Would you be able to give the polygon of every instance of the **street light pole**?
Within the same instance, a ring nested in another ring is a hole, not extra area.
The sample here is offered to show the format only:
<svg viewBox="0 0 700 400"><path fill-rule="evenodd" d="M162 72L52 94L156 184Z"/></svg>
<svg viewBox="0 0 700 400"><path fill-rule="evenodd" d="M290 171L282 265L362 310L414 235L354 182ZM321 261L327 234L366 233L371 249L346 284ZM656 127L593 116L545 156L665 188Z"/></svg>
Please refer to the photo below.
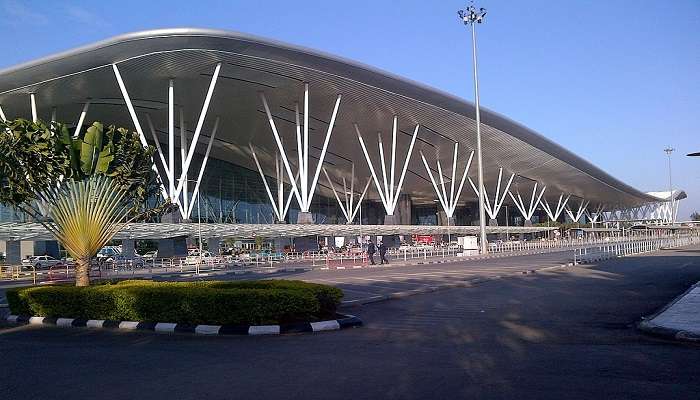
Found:
<svg viewBox="0 0 700 400"><path fill-rule="evenodd" d="M200 201L201 195L197 195L197 200L198 224L198 234L199 238L198 242L199 246L199 258L197 263L196 274L198 277L200 273L200 265L202 261L202 256L203 248L202 244L201 223L201 216Z"/></svg>
<svg viewBox="0 0 700 400"><path fill-rule="evenodd" d="M668 158L669 185L669 201L671 225L675 223L674 207L674 203L672 183L671 160L671 154L675 149L670 146L663 150L667 154Z"/></svg>
<svg viewBox="0 0 700 400"><path fill-rule="evenodd" d="M486 254L488 250L486 238L486 227L484 201L483 169L481 140L480 121L479 91L478 86L477 58L476 39L476 30L475 25L482 23L486 13L485 8L476 9L473 4L468 6L465 10L459 10L458 15L465 25L471 25L472 45L473 77L474 81L476 126L477 150L478 188L479 196L479 216L481 253Z"/></svg>

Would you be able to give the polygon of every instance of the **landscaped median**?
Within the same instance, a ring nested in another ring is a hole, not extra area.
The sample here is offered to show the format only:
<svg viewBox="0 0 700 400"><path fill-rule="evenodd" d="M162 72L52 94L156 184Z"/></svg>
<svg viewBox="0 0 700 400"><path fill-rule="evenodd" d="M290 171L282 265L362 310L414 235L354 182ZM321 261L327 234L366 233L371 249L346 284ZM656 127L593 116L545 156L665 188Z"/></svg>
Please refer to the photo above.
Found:
<svg viewBox="0 0 700 400"><path fill-rule="evenodd" d="M229 333L234 334L278 333L335 329L362 324L357 318L337 315L336 310L343 296L342 290L334 287L298 281L270 280L257 281L159 282L143 280L130 280L118 282L109 282L85 287L65 286L30 287L9 289L6 294L12 315L9 321L77 326L119 327L125 329L147 329L161 331L188 331L213 334Z"/></svg>

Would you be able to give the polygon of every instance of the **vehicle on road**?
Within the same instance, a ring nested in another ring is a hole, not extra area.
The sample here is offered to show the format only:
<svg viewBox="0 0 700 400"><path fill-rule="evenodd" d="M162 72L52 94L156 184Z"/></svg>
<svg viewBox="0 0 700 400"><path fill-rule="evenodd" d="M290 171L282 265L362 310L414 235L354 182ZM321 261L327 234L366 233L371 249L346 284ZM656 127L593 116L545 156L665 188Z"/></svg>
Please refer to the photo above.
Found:
<svg viewBox="0 0 700 400"><path fill-rule="evenodd" d="M62 266L66 264L63 261L47 255L40 256L32 256L26 259L22 260L22 266L31 266L37 269L48 269L54 266Z"/></svg>

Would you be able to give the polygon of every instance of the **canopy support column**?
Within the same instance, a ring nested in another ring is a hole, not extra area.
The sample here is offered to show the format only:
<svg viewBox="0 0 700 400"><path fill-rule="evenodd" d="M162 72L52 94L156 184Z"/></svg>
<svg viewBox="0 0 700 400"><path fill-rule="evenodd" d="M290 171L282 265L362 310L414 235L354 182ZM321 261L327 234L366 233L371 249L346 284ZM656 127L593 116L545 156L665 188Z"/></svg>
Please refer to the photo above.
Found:
<svg viewBox="0 0 700 400"><path fill-rule="evenodd" d="M524 202L522 196L516 188L517 199L510 190L508 193L518 209L524 217L526 226L531 225L532 218L543 195L547 187L543 185L541 190L538 195L537 188L538 190L538 182L535 182L533 188L530 201L529 206Z"/></svg>
<svg viewBox="0 0 700 400"><path fill-rule="evenodd" d="M274 137L287 175L293 186L293 192L300 206L301 211L300 220L304 223L312 222L310 211L313 196L325 158L342 97L341 93L337 95L317 165L313 176L309 182L309 157L310 151L309 132L309 119L310 115L309 102L309 83L304 83L304 115L303 138L300 123L299 106L295 103L296 125L296 134L298 158L298 178L301 187L297 187L296 179L292 170L286 150L283 146L281 138L264 92L259 93Z"/></svg>
<svg viewBox="0 0 700 400"><path fill-rule="evenodd" d="M450 186L449 197L447 194L440 161L437 159L437 167L440 178L441 191L439 188L436 180L423 152L420 152L420 156L427 171L434 189L439 200L448 219L452 219L460 197L465 181L468 176L468 172L474 156L474 151L471 151L460 180L460 183L455 193L455 186L457 166L458 156L458 143L454 143L454 147Z"/></svg>
<svg viewBox="0 0 700 400"><path fill-rule="evenodd" d="M396 188L391 182L395 182L395 167L396 149L394 144L396 141L396 133L398 129L398 118L394 115L393 122L392 153L391 157L392 163L392 169L388 172L389 178L387 180L387 166L383 155L384 151L380 136L379 139L379 149L383 174L384 185L380 184L372 161L367 150L365 143L359 129L358 123L353 124L374 182L388 216L393 217L405 177L408 166L418 133L420 126L418 123L415 127L412 137Z"/></svg>
<svg viewBox="0 0 700 400"><path fill-rule="evenodd" d="M516 174L512 173L501 195L503 168L499 166L498 180L493 205L491 203L486 188L482 187L485 202L484 209L492 221L495 221L507 195L512 182ZM478 197L479 191L470 177L467 177L473 190Z"/></svg>

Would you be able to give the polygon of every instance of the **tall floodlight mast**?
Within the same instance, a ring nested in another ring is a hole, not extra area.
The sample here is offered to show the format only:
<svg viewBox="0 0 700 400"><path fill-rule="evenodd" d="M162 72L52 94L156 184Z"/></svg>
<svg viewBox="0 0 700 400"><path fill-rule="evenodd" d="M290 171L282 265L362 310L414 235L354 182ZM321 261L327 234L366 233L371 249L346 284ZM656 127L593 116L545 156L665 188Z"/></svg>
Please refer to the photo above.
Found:
<svg viewBox="0 0 700 400"><path fill-rule="evenodd" d="M669 198L670 220L671 225L675 224L674 201L674 196L672 184L671 160L671 153L676 150L670 146L663 150L667 154L668 160L669 185L669 194L670 192Z"/></svg>
<svg viewBox="0 0 700 400"><path fill-rule="evenodd" d="M480 122L479 94L478 83L477 60L476 37L476 24L481 24L486 14L486 10L482 8L477 9L472 3L464 10L459 10L458 15L465 25L470 25L472 38L472 48L473 74L475 98L477 149L478 190L479 194L479 212L480 238L481 254L487 253L488 249L486 238L486 229L484 199L483 170L481 141Z"/></svg>

